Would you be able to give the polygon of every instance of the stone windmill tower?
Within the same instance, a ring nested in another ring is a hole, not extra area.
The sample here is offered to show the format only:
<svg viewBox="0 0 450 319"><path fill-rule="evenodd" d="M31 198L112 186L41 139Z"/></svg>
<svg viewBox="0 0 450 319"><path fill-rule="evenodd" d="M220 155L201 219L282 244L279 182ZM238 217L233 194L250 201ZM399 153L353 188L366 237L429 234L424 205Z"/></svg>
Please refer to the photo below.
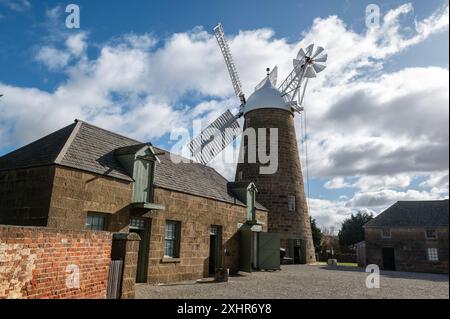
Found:
<svg viewBox="0 0 450 319"><path fill-rule="evenodd" d="M223 54L235 91L241 102L239 113L234 115L228 110L212 123L188 145L193 157L205 164L209 162L236 138L236 132L239 128L238 119L244 116L244 134L241 140L240 159L236 171L236 181L254 182L258 190L256 200L269 209L268 228L269 232L279 233L281 238L281 247L286 249L287 255L299 263L308 263L315 262L315 254L305 193L297 140L294 123L294 114L303 112L302 103L308 80L324 69L327 58L323 48L310 45L305 50L301 49L293 63L293 70L278 88L275 87L277 78L277 66L272 70L256 88L254 93L246 100L221 24L214 29L216 38ZM275 151L276 170L268 172L260 168L275 165L261 160L257 155L261 150L265 154ZM250 138L253 131L255 138Z"/></svg>

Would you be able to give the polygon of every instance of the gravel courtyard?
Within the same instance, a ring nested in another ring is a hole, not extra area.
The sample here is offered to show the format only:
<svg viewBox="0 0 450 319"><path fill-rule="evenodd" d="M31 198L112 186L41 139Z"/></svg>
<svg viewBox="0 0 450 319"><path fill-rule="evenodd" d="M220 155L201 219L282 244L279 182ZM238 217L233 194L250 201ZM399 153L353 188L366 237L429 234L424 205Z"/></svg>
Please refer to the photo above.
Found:
<svg viewBox="0 0 450 319"><path fill-rule="evenodd" d="M163 298L173 299L180 298L198 298L209 299L220 298L229 299L248 298L252 299L275 298L289 299L328 298L432 298L449 299L449 275L428 274L382 271L380 278L380 289L367 289L365 283L367 274L362 269L354 267L344 267L330 268L326 266L312 265L287 265L282 267L282 271L245 273L239 276L231 277L227 283L204 283L186 282L168 285L160 285L138 284L136 291L136 298L148 298L152 299Z"/></svg>

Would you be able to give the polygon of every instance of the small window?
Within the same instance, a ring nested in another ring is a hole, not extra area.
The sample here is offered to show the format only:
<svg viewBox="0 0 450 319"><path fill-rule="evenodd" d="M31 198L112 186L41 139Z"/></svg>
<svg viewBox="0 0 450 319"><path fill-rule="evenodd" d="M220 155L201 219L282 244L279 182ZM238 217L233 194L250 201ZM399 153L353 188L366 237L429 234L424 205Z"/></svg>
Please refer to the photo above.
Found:
<svg viewBox="0 0 450 319"><path fill-rule="evenodd" d="M426 229L426 239L437 239L437 234L436 230L432 229L428 229L427 231Z"/></svg>
<svg viewBox="0 0 450 319"><path fill-rule="evenodd" d="M436 248L428 248L427 253L428 262L429 261L439 261L438 254L438 249Z"/></svg>
<svg viewBox="0 0 450 319"><path fill-rule="evenodd" d="M168 221L170 220L166 221L165 231L164 254L165 257L173 258L177 258L179 257L180 235L180 222L174 221Z"/></svg>
<svg viewBox="0 0 450 319"><path fill-rule="evenodd" d="M106 219L108 217L104 214L96 213L88 213L87 216L86 221L85 228L91 230L102 230L100 231L106 230Z"/></svg>
<svg viewBox="0 0 450 319"><path fill-rule="evenodd" d="M388 228L383 228L382 231L382 238L391 238L391 230Z"/></svg>
<svg viewBox="0 0 450 319"><path fill-rule="evenodd" d="M238 172L238 176L237 181L239 181L237 182L242 181L243 176L243 172L241 171Z"/></svg>
<svg viewBox="0 0 450 319"><path fill-rule="evenodd" d="M130 221L130 229L141 230L145 230L145 220L140 218L131 218Z"/></svg>
<svg viewBox="0 0 450 319"><path fill-rule="evenodd" d="M295 196L288 196L288 211L290 212L294 212L295 210L295 200L296 200Z"/></svg>

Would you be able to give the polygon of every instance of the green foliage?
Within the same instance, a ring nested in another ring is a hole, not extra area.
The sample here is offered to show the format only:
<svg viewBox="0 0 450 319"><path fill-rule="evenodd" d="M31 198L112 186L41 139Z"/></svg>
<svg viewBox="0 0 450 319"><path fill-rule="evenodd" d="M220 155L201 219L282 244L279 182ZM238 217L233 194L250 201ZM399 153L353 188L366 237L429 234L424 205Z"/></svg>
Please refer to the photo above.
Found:
<svg viewBox="0 0 450 319"><path fill-rule="evenodd" d="M311 230L312 232L313 241L316 253L320 253L322 249L322 239L323 235L321 230L317 227L315 219L314 219L310 217Z"/></svg>
<svg viewBox="0 0 450 319"><path fill-rule="evenodd" d="M364 211L360 211L355 215L353 215L349 218L344 221L338 235L339 239L339 242L342 247L348 247L354 245L359 242L364 241L364 230L363 225L370 221L373 217L373 215Z"/></svg>

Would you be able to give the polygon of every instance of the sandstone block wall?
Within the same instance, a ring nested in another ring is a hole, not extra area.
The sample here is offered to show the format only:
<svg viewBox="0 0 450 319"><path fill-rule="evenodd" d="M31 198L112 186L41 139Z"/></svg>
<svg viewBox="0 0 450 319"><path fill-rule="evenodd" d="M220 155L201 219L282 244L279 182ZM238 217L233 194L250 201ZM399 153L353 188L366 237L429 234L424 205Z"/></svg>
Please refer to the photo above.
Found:
<svg viewBox="0 0 450 319"><path fill-rule="evenodd" d="M116 232L128 230L128 225L130 213L130 207L132 192L132 183L125 181L60 166L56 166L55 169L53 187L49 208L48 227L68 229L76 229L81 230L85 228L86 216L88 212L109 213L107 230Z"/></svg>
<svg viewBox="0 0 450 319"><path fill-rule="evenodd" d="M257 133L258 128L266 128L266 149L268 155L270 137L269 128L278 128L278 169L275 174L260 174L260 162L248 163L248 154L244 155L245 163L238 163L236 171L236 181L242 174L242 181L254 181L258 190L256 199L269 210L268 219L268 231L281 234L281 246L287 249L288 255L293 255L289 250L288 239L302 239L306 245L305 259L307 263L315 262L315 254L305 193L298 147L293 118L292 114L288 111L276 109L259 109L249 112L245 117L245 129L253 127ZM288 196L296 196L295 211L288 211ZM248 146L247 151L252 148Z"/></svg>
<svg viewBox="0 0 450 319"><path fill-rule="evenodd" d="M9 171L0 171L0 224L15 225L38 226L46 226L54 173L54 166L39 167Z"/></svg>
<svg viewBox="0 0 450 319"><path fill-rule="evenodd" d="M448 273L449 247L448 243L449 239L448 228L441 228L437 229L438 238L435 240L427 240L425 237L425 229L417 228L401 228L391 229L391 238L387 239L381 237L381 229L377 228L366 228L365 233L367 264L378 264L382 270L383 264L382 247L394 247L395 262L396 270L401 271L421 272L444 273ZM427 261L427 248L438 248L439 261Z"/></svg>
<svg viewBox="0 0 450 319"><path fill-rule="evenodd" d="M165 205L165 210L151 212L151 229L148 272L147 277L150 283L162 283L196 279L208 276L209 255L210 251L210 226L215 225L222 227L222 264L224 268L229 268L231 272L237 272L239 268L239 241L238 224L246 222L246 208L232 204L158 188L155 188L155 202ZM166 220L181 221L181 234L180 259L170 261L164 260L164 236ZM264 223L263 231L267 231L267 212L257 211L257 219Z"/></svg>
<svg viewBox="0 0 450 319"><path fill-rule="evenodd" d="M105 232L55 230L47 228L33 227L0 226L0 298L97 298L105 298L106 294L110 259L112 234ZM75 271L78 266L79 272L79 287L74 280L76 276Z"/></svg>

